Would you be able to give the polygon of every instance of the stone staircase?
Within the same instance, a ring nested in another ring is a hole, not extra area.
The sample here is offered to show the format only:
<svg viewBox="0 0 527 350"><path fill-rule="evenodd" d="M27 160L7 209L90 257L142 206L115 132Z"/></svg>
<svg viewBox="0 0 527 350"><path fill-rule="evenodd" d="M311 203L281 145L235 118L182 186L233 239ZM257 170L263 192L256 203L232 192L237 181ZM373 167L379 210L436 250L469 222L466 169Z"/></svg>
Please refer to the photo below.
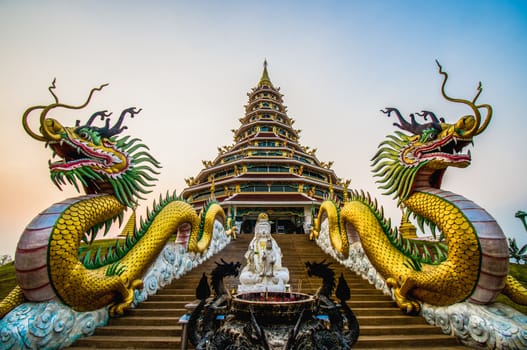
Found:
<svg viewBox="0 0 527 350"><path fill-rule="evenodd" d="M230 244L220 253L197 268L147 300L135 309L128 310L123 317L111 319L108 325L97 329L92 337L78 339L71 349L181 349L182 324L178 323L179 317L186 313L185 304L195 301L195 289L203 272L209 273L215 266L215 262L222 258L227 261L240 261L244 265L244 254L253 235L241 235L238 239ZM353 295L348 303L356 315L360 325L360 337L353 349L468 349L458 343L456 338L442 334L439 328L427 324L421 317L407 316L402 313L393 301L354 273L335 262L332 266L338 276L343 272ZM282 265L288 268L290 273L290 283L292 290L313 294L321 284L321 279L314 277L310 279L305 272L305 262L310 261L333 260L303 235L273 235L283 252ZM227 286L238 285L235 278L225 280Z"/></svg>

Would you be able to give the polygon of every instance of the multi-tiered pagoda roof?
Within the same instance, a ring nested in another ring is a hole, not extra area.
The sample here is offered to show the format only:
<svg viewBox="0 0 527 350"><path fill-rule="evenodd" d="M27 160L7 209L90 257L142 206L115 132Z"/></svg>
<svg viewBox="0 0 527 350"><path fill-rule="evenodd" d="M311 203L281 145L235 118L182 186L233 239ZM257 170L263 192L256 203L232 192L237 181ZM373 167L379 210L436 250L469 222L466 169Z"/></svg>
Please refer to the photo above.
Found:
<svg viewBox="0 0 527 350"><path fill-rule="evenodd" d="M182 192L183 196L198 209L213 196L231 216L235 217L242 230L250 229L259 212L266 211L275 223L276 231L308 231L312 215L324 198L332 196L336 199L343 199L349 181L343 183L331 168L333 162L320 162L315 154L316 150L298 143L300 130L294 128L295 120L289 117L279 87L274 87L269 77L266 61L260 81L248 94L248 102L245 108L245 115L239 119L241 125L233 131L234 144L228 146L218 147L218 154L213 161L202 161L204 166L197 176L186 179L188 187Z"/></svg>

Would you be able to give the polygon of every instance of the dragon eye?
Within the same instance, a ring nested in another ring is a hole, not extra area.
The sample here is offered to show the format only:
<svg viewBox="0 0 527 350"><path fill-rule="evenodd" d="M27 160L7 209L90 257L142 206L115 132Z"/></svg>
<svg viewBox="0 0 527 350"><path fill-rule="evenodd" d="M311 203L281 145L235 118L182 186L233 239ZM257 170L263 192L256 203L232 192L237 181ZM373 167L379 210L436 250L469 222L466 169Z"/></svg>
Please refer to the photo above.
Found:
<svg viewBox="0 0 527 350"><path fill-rule="evenodd" d="M78 135L82 138L91 142L97 145L101 145L101 136L94 130L88 128L84 128L78 131Z"/></svg>
<svg viewBox="0 0 527 350"><path fill-rule="evenodd" d="M422 132L420 142L422 143L427 142L433 140L437 137L438 133L436 129L430 128L432 129L427 129Z"/></svg>

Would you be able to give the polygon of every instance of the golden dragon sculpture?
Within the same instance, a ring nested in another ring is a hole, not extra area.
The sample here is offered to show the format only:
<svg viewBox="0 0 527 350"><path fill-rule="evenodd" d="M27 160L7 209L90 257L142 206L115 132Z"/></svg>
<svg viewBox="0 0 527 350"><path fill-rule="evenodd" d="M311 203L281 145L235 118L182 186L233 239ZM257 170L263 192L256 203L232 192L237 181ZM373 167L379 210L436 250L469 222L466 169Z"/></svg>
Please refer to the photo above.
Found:
<svg viewBox="0 0 527 350"><path fill-rule="evenodd" d="M492 117L491 105L476 103L482 89L480 84L476 95L472 101L449 97L444 90L448 76L437 62L443 79L441 90L443 97L452 102L465 104L471 108L473 115L465 115L451 125L431 112L425 111L416 114L428 122L420 124L413 113L407 121L395 107L381 111L389 116L395 114L399 120L394 125L410 134L399 131L380 144L378 151L372 159L373 171L386 195L393 194L404 211L403 219L407 221L412 214L422 229L426 223L435 234L436 228L441 234L437 243L405 238L384 217L382 209L366 193L354 191L341 208L333 201L324 201L315 222L313 236L318 237L323 222L327 222L331 246L344 258L348 255L350 243L360 241L367 257L393 290L394 299L403 311L410 314L419 313L422 301L434 305L448 305L467 300L473 303L486 304L494 301L497 295L502 292L519 304L527 305L527 289L508 274L509 258L507 241L501 229L490 214L473 202L459 195L440 189L445 170L449 167L467 168L471 161L470 151L463 153L464 147L472 143L474 138L486 129ZM483 121L482 111L486 112Z"/></svg>
<svg viewBox="0 0 527 350"><path fill-rule="evenodd" d="M151 186L160 164L148 153L148 147L141 143L139 139L119 136L127 127L122 125L126 116L135 117L141 110L132 107L123 111L115 124L110 126L110 113L103 111L94 113L83 126L78 120L74 127L66 127L47 115L55 109L77 110L85 108L89 103L94 93L104 88L106 84L91 90L85 103L75 106L61 103L54 92L55 80L49 89L55 103L30 107L23 114L22 121L24 129L32 138L45 143L60 160L49 164L51 179L60 188L67 183L85 191L86 195L56 203L38 215L25 229L18 244L15 259L16 279L18 284L0 304L0 318L17 305L25 301L40 301L58 300L78 311L94 310L108 305L111 316L121 313L133 303L134 289L142 288L143 283L141 277L163 248L171 236L177 233L180 226L185 230L191 230L188 242L188 251L204 252L211 243L214 220L225 222L225 214L218 204L210 202L198 216L192 206L174 194L162 197L136 229L135 210L139 198L149 192L146 188ZM123 231L126 240L109 249L104 255L81 246L81 242L91 243L101 228L108 229L115 220L122 222L124 211L129 208L134 210ZM28 117L34 111L40 111L40 133L35 132L29 127ZM103 127L93 125L98 117L106 122Z"/></svg>

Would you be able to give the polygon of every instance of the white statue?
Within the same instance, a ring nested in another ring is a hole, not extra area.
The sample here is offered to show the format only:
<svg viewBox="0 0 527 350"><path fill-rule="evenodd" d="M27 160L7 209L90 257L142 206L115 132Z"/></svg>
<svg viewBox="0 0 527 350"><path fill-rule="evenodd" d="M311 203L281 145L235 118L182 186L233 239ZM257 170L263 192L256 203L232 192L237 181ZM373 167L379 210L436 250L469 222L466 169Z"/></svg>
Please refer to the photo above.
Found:
<svg viewBox="0 0 527 350"><path fill-rule="evenodd" d="M289 272L287 268L282 267L281 262L282 255L281 250L274 239L271 235L271 226L267 214L261 213L258 217L254 232L254 237L250 243L247 251L245 255L246 263L240 275L240 280L241 284L238 289L239 292L251 292L268 291L285 292L285 286L289 280Z"/></svg>
<svg viewBox="0 0 527 350"><path fill-rule="evenodd" d="M265 276L269 277L273 277L273 271L274 265L277 259L276 258L276 254L272 246L272 240L267 238L265 250L263 251L261 256L263 268L262 274L260 275L261 277Z"/></svg>

